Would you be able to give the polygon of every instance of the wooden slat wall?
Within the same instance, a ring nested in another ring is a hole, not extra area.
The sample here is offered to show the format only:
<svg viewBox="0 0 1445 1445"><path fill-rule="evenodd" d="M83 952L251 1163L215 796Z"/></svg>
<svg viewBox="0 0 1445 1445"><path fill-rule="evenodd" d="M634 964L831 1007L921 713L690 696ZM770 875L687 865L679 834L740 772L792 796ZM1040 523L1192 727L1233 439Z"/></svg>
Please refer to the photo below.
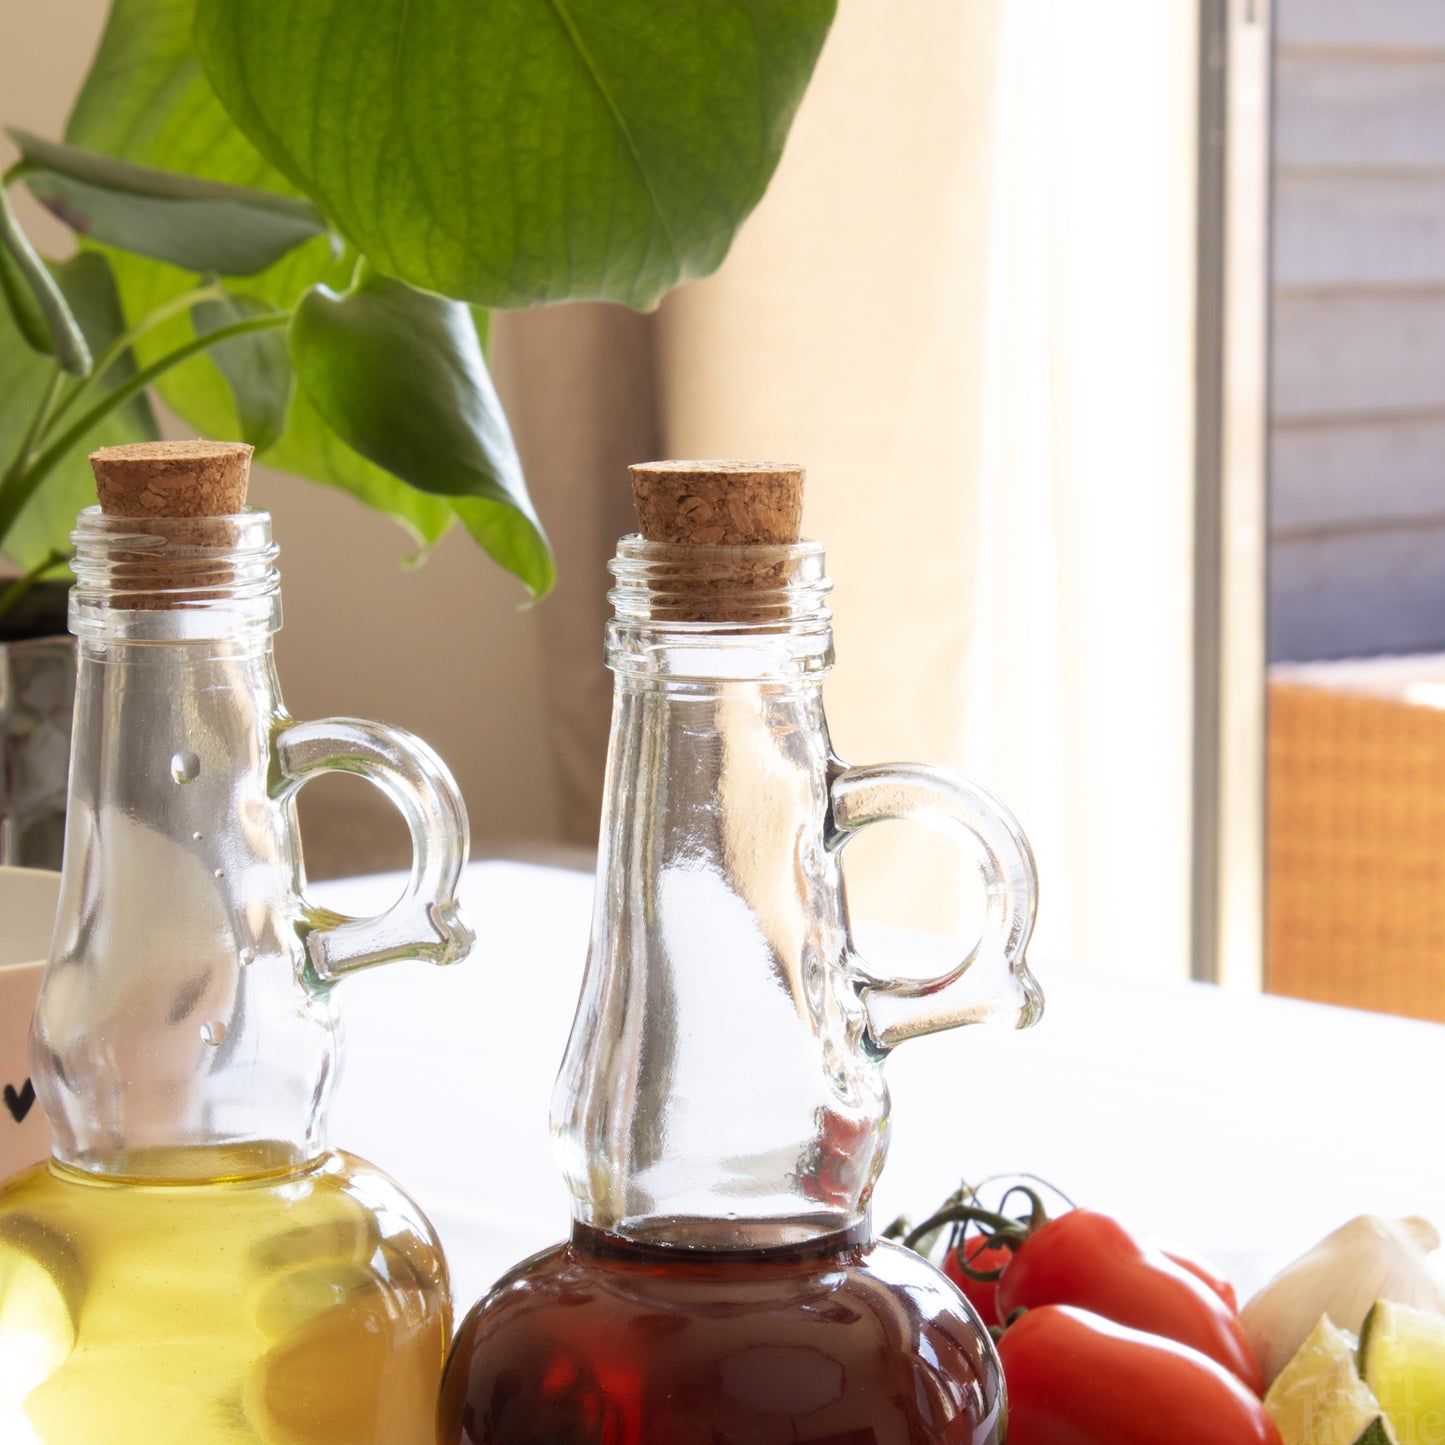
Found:
<svg viewBox="0 0 1445 1445"><path fill-rule="evenodd" d="M1271 442L1270 653L1276 660L1445 648L1445 0L1278 0L1274 187Z"/></svg>
<svg viewBox="0 0 1445 1445"><path fill-rule="evenodd" d="M1292 48L1327 46L1349 48L1361 51L1392 49L1412 51L1435 49L1445 51L1445 8L1436 0L1276 0L1275 15L1277 36Z"/></svg>

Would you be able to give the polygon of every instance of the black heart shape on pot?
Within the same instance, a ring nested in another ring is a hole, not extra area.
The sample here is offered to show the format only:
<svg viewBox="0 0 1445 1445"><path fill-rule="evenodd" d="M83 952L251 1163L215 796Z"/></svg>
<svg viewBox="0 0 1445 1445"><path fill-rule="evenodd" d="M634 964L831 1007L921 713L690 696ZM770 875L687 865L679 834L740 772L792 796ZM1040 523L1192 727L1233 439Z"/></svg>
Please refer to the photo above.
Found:
<svg viewBox="0 0 1445 1445"><path fill-rule="evenodd" d="M36 1097L33 1081L27 1077L21 1090L17 1092L13 1085L5 1084L3 1091L4 1102L16 1124L22 1123L35 1102Z"/></svg>

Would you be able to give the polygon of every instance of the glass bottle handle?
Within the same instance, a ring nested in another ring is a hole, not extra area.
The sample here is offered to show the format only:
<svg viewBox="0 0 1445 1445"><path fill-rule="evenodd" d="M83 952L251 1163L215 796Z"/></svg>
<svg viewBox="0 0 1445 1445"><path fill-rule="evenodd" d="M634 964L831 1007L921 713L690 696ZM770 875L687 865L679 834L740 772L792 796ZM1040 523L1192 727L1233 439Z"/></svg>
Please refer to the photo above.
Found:
<svg viewBox="0 0 1445 1445"><path fill-rule="evenodd" d="M970 837L977 848L986 897L986 915L981 935L971 950L950 970L929 979L876 975L861 959L853 958L865 980L862 992L873 1042L883 1051L916 1036L978 1022L1026 1028L1042 1014L1043 996L1027 965L1025 951L1033 927L1037 901L1037 877L1031 849L1017 821L1003 805L962 776L942 768L912 763L843 768L831 782L833 830L829 843L836 852L869 823L909 819L941 823Z"/></svg>
<svg viewBox="0 0 1445 1445"><path fill-rule="evenodd" d="M408 957L447 965L467 954L475 936L456 902L458 883L467 858L468 830L465 804L448 769L431 747L406 731L361 719L335 718L288 725L275 739L275 752L282 779L279 797L292 797L308 779L322 772L341 771L363 776L383 791L402 813L411 834L413 853L410 876L401 897L385 912L370 919L335 918L318 910L319 921L305 939L312 967L319 978L329 981L356 969Z"/></svg>

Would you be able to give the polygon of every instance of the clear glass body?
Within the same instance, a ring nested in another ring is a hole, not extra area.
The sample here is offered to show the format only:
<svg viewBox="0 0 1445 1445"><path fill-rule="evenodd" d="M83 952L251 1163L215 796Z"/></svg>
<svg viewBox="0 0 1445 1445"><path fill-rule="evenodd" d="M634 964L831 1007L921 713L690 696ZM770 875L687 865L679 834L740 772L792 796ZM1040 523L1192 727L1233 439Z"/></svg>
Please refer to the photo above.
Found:
<svg viewBox="0 0 1445 1445"><path fill-rule="evenodd" d="M326 1106L336 1073L337 1027L331 980L346 968L412 953L448 962L471 938L452 901L466 845L460 799L432 755L406 736L363 723L293 724L280 701L270 641L281 614L266 514L182 522L117 520L91 510L78 525L71 628L78 636L78 681L61 905L32 1031L33 1081L52 1128L54 1159L0 1185L0 1437L9 1445L68 1445L104 1436L120 1445L170 1441L420 1445L432 1439L432 1407L451 1319L445 1262L420 1209L376 1169L327 1147ZM409 904L431 892L432 932L399 946L407 906L374 920L341 920L307 905L293 794L321 766L368 769L396 795L418 841Z"/></svg>
<svg viewBox="0 0 1445 1445"><path fill-rule="evenodd" d="M987 1337L963 1297L921 1258L870 1238L867 1204L887 1148L888 1098L882 1067L889 1047L915 1034L978 1019L1020 1026L1036 1018L1041 1001L1023 960L1035 900L1028 846L1007 814L956 775L912 766L850 769L831 752L820 692L833 652L820 547L682 549L630 538L619 549L608 650L616 694L592 939L580 1006L554 1095L553 1129L575 1209L572 1239L509 1273L461 1324L443 1387L440 1436L445 1443L604 1442L990 1441L1002 1438L1002 1383ZM879 977L852 950L838 856L847 839L872 820L925 813L944 817L977 843L989 906L983 938L952 971L927 981Z"/></svg>

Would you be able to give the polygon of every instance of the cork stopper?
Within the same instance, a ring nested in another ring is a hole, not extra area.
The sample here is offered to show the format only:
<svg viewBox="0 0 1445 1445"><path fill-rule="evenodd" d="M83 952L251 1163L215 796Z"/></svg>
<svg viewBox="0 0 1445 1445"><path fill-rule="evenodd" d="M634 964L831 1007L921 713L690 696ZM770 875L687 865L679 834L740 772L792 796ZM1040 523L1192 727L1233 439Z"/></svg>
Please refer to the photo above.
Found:
<svg viewBox="0 0 1445 1445"><path fill-rule="evenodd" d="M804 470L800 465L722 460L653 462L630 466L634 502L642 535L649 541L705 546L784 545L799 541Z"/></svg>
<svg viewBox="0 0 1445 1445"><path fill-rule="evenodd" d="M795 562L776 550L799 542L804 468L796 464L715 460L685 461L671 460L630 466L634 502L644 540L672 548L670 557L653 562L654 616L682 622L766 624L784 621L790 609L784 593Z"/></svg>
<svg viewBox="0 0 1445 1445"><path fill-rule="evenodd" d="M101 507L107 515L144 518L169 517L213 517L234 515L244 510L252 446L241 443L196 440L142 443L103 448L89 455Z"/></svg>
<svg viewBox="0 0 1445 1445"><path fill-rule="evenodd" d="M234 569L222 554L236 544L236 524L225 520L245 510L252 446L241 443L193 440L142 443L103 448L89 454L101 508L105 515L135 519L134 532L164 538L164 549L138 548L133 554L117 551L113 556L114 605L125 610L166 610L219 598L235 578Z"/></svg>

